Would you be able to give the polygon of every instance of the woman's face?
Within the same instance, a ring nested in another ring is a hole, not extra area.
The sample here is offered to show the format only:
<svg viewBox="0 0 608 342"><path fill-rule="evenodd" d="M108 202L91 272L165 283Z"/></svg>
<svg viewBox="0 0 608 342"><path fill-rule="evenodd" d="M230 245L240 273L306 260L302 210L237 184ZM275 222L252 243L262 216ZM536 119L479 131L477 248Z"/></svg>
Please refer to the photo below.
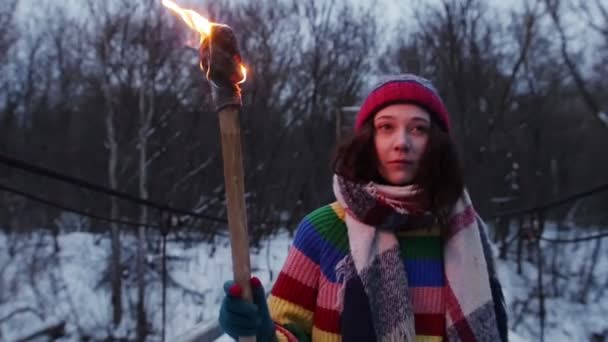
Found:
<svg viewBox="0 0 608 342"><path fill-rule="evenodd" d="M425 151L428 142L431 122L429 113L422 108L411 104L395 104L386 107L378 112L373 118L375 147L378 160L378 169L381 176L392 185L403 185L410 184L413 180L419 167L420 161Z"/></svg>

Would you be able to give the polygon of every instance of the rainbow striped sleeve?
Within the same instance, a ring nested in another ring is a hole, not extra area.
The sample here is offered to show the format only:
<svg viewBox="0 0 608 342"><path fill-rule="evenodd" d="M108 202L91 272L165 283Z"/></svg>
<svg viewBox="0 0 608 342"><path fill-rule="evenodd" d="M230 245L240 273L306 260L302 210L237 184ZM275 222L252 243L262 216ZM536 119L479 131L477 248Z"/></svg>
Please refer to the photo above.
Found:
<svg viewBox="0 0 608 342"><path fill-rule="evenodd" d="M320 253L319 246L308 217L305 217L298 227L296 235L285 262L272 289L268 302L272 318L277 326L277 338L290 340L294 338L300 341L310 339L313 325L313 315L315 311L320 273L319 258ZM285 336L290 334L294 336Z"/></svg>

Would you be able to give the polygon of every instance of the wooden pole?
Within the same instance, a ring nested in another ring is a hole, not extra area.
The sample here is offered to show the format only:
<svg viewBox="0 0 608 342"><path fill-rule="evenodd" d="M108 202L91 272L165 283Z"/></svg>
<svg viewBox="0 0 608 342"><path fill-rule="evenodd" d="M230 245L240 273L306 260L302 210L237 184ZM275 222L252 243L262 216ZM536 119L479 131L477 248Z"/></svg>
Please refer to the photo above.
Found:
<svg viewBox="0 0 608 342"><path fill-rule="evenodd" d="M229 106L220 111L219 116L222 146L224 169L225 191L227 204L228 220L232 253L233 271L236 283L240 285L243 291L243 298L249 301L252 300L250 285L250 272L249 241L247 227L247 217L244 196L244 175L242 161L242 153L241 136L239 118L239 108L234 106Z"/></svg>
<svg viewBox="0 0 608 342"><path fill-rule="evenodd" d="M227 106L219 112L219 119L221 136L224 171L225 190L227 206L229 231L230 235L234 280L243 289L243 298L252 303L252 294L250 284L251 271L250 266L249 243L246 208L244 196L244 178L239 110L238 106ZM240 337L239 341L255 341L255 336L251 337Z"/></svg>

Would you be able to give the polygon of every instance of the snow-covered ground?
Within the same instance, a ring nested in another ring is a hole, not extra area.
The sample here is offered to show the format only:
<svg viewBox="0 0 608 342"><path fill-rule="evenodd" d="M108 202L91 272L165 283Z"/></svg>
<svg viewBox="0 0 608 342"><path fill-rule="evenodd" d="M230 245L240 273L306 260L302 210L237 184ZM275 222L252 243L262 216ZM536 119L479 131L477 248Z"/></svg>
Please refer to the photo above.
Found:
<svg viewBox="0 0 608 342"><path fill-rule="evenodd" d="M27 236L11 237L0 234L0 341L14 341L34 331L40 326L64 320L69 337L61 341L78 341L84 333L96 340L103 340L110 336L132 338L135 332L134 311L125 313L126 318L118 329L111 329L112 316L108 267L110 244L108 237L84 233L61 234L57 239L59 250L55 255L52 235L39 233ZM167 246L169 277L167 295L167 341L194 326L197 322L212 321L217 315L219 304L223 294L222 283L231 278L231 255L228 240L220 237L214 243L201 243L186 249L181 243L169 242ZM286 232L263 243L263 249L252 255L252 269L259 278L266 283L270 282L271 270L277 270L286 256L291 239ZM147 275L146 304L148 317L155 334L150 340L159 340L162 318L161 301L160 254L148 255L149 270ZM135 310L136 296L135 275L126 270L123 288L128 297L124 299L124 307L128 310ZM125 251L123 257L130 271L134 269L132 253ZM133 238L123 237L123 246L135 246ZM10 314L11 319L3 319Z"/></svg>
<svg viewBox="0 0 608 342"><path fill-rule="evenodd" d="M541 241L543 253L543 284L545 295L546 320L545 325L545 341L603 341L608 335L608 288L608 243L596 240L575 243L557 244ZM517 273L517 265L512 254L507 261L498 261L498 270L505 294L510 313L510 327L520 335L533 341L538 339L540 332L540 324L537 315L540 301L535 297L530 300L530 293L537 294L538 284L538 269L535 262L523 260L521 275ZM560 232L554 223L548 223L544 234L545 238L571 239L575 236L590 236L598 233L599 229L585 229L585 232L569 230ZM584 303L580 300L580 295L588 280L589 267L596 248L598 257L592 272L594 276L591 280L588 294ZM556 269L560 276L554 278L551 274L552 268ZM592 340L594 333L601 337ZM514 252L515 246L509 250Z"/></svg>
<svg viewBox="0 0 608 342"><path fill-rule="evenodd" d="M79 233L62 234L57 239L58 252L55 254L55 241L50 234L37 233L29 235L9 236L0 234L0 341L15 341L42 326L65 320L68 336L60 341L76 341L88 336L96 340L102 340L112 336L116 338L133 338L135 333L134 315L136 295L134 267L134 240L126 235L123 239L125 250L123 258L126 265L124 291L125 318L119 328L111 329L112 318L108 267L110 242L107 236ZM167 291L167 341L202 322L212 322L217 317L218 307L223 295L222 283L231 278L231 255L228 239L220 237L212 243L201 243L190 246L170 241L167 246L169 277L169 287ZM560 297L547 299L547 321L545 335L546 341L589 341L591 333L602 333L608 331L608 297L596 292L585 305L570 297L582 284L564 279L558 284L564 293ZM498 261L498 267L510 312L511 341L538 341L539 324L535 314L538 304L536 299L530 299L530 292L536 291L537 269L532 263L524 262L521 275L516 274L516 264L512 261ZM286 233L281 233L264 242L259 250L252 251L252 270L268 287L276 277L286 255L292 238ZM160 255L150 253L147 260L148 266L146 297L147 314L153 331L150 341L160 340L162 316L161 304ZM581 269L595 242L559 246L566 249L562 258L567 258L568 266L561 266L564 275ZM600 264L596 265L597 279L605 280L608 276L608 249L603 245L601 251ZM545 276L545 286L551 287L552 278Z"/></svg>

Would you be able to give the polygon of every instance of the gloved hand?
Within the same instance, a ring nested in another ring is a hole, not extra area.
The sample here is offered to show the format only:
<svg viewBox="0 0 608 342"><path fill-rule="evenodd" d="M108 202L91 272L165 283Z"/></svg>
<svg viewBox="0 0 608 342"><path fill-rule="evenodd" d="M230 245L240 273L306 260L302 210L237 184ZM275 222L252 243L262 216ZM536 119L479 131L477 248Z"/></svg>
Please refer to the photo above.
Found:
<svg viewBox="0 0 608 342"><path fill-rule="evenodd" d="M202 42L199 53L200 57L201 67L206 73L208 80L210 81L213 101L217 111L227 106L241 106L241 94L238 84L245 76L241 67L241 59L236 38L233 31L229 26L218 24L214 24L211 29L211 35L207 36Z"/></svg>
<svg viewBox="0 0 608 342"><path fill-rule="evenodd" d="M260 281L257 277L251 277L251 283L253 303L246 302L242 297L242 290L240 286L233 281L227 281L224 285L225 297L220 308L219 321L221 328L231 337L236 339L240 336L256 336L257 342L265 342L276 341L275 327L270 315L266 300L264 289Z"/></svg>

